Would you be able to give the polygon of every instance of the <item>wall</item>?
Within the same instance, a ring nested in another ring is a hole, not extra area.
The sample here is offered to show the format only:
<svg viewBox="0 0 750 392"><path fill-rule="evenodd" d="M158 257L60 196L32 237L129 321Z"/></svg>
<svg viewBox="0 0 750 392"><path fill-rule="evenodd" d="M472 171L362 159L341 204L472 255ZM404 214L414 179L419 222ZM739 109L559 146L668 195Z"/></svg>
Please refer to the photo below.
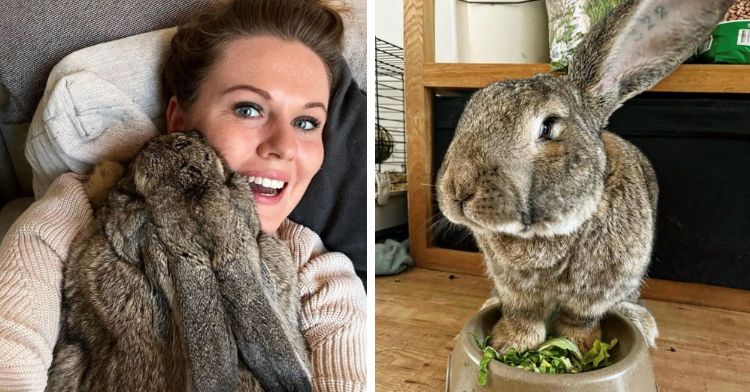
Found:
<svg viewBox="0 0 750 392"><path fill-rule="evenodd" d="M455 31L455 5L457 0L436 0L436 20L435 24L436 62L454 62L456 58ZM375 35L398 46L403 47L403 0L377 0L375 3Z"/></svg>

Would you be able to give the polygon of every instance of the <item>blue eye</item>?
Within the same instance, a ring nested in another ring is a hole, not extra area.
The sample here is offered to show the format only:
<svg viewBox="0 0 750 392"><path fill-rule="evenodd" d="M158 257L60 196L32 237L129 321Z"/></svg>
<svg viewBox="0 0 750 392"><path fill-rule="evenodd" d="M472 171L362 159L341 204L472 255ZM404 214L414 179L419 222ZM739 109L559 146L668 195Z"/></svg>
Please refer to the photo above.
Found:
<svg viewBox="0 0 750 392"><path fill-rule="evenodd" d="M293 125L298 128L308 131L316 129L319 127L320 123L317 119L310 117L302 117L294 120Z"/></svg>
<svg viewBox="0 0 750 392"><path fill-rule="evenodd" d="M239 116L243 118L253 118L261 116L262 110L258 105L251 103L244 102L234 105L234 112Z"/></svg>

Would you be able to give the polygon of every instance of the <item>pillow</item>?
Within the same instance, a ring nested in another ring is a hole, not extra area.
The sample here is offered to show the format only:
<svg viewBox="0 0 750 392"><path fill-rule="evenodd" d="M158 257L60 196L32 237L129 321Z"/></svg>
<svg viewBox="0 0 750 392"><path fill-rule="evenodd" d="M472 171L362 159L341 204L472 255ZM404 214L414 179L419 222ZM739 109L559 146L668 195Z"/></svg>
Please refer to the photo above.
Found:
<svg viewBox="0 0 750 392"><path fill-rule="evenodd" d="M345 28L343 55L347 61L349 67L353 78L361 89L367 90L367 44L367 4L366 0L347 0L350 7L348 14L344 14L343 20Z"/></svg>
<svg viewBox="0 0 750 392"><path fill-rule="evenodd" d="M144 142L159 133L164 127L164 111L160 96L160 70L167 53L169 41L177 29L172 28L138 35L80 50L67 56L54 67L49 77L47 86L29 128L26 147L26 157L32 167L34 193L37 198L41 197L53 181L64 172L88 173L93 165L104 158L115 158L126 159L133 156Z"/></svg>
<svg viewBox="0 0 750 392"><path fill-rule="evenodd" d="M66 57L51 72L45 92L30 125L26 154L34 173L34 191L37 197L41 196L56 177L65 172L87 173L95 163L104 158L124 160L132 157L146 141L164 129L164 109L160 99L160 70L175 29L167 29L130 37L80 50ZM353 262L358 274L364 279L366 268L366 97L352 78L347 65L342 62L340 82L333 94L324 135L325 159L321 170L313 179L303 199L291 215L291 219L310 228L319 234L328 249L346 254Z"/></svg>
<svg viewBox="0 0 750 392"><path fill-rule="evenodd" d="M323 133L325 153L324 161L320 171L315 175L302 199L290 216L292 220L308 227L320 235L327 249L344 253L353 261L356 272L366 286L366 272L367 214L366 197L367 163L366 159L367 141L366 96L352 78L348 65L343 61L340 68L341 78L331 101L327 121Z"/></svg>
<svg viewBox="0 0 750 392"><path fill-rule="evenodd" d="M3 29L0 38L0 122L7 123L29 122L37 103L43 92L48 74L54 65L69 53L95 44L183 23L193 13L215 0L172 0L164 1L142 0L117 1L113 0L96 1L92 0L73 1L65 0L11 0L3 2L3 9L0 13L0 25Z"/></svg>

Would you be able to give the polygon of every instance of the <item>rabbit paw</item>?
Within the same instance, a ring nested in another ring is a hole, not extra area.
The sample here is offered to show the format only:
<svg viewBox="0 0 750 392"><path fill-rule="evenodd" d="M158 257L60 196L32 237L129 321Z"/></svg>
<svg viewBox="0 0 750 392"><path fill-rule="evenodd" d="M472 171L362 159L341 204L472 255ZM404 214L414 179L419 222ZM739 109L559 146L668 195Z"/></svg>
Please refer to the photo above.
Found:
<svg viewBox="0 0 750 392"><path fill-rule="evenodd" d="M490 344L501 353L513 347L516 351L522 351L535 348L544 342L546 335L546 330L544 322L520 321L502 319L493 327Z"/></svg>
<svg viewBox="0 0 750 392"><path fill-rule="evenodd" d="M582 353L587 353L593 346L596 339L601 339L601 328L599 322L597 322L591 327L580 327L558 323L556 330L558 335L568 338L577 345Z"/></svg>
<svg viewBox="0 0 750 392"><path fill-rule="evenodd" d="M125 170L124 166L117 162L105 159L98 163L94 168L88 180L84 185L84 190L95 210L102 205L106 199L107 193L123 175Z"/></svg>

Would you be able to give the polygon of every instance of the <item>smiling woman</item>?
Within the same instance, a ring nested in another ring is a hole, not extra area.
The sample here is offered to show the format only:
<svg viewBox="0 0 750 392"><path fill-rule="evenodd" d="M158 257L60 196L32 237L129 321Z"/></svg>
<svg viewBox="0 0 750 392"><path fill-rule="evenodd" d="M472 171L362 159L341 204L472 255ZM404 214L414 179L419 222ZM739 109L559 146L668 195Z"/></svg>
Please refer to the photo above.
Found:
<svg viewBox="0 0 750 392"><path fill-rule="evenodd" d="M231 40L203 81L193 103L183 103L174 95L170 100L167 112L169 131L198 129L234 170L253 178L256 207L265 232L275 232L301 199L313 177L322 165L324 153L322 135L327 115L326 104L329 100L329 79L325 65L315 52L302 43L269 36L253 36Z"/></svg>

